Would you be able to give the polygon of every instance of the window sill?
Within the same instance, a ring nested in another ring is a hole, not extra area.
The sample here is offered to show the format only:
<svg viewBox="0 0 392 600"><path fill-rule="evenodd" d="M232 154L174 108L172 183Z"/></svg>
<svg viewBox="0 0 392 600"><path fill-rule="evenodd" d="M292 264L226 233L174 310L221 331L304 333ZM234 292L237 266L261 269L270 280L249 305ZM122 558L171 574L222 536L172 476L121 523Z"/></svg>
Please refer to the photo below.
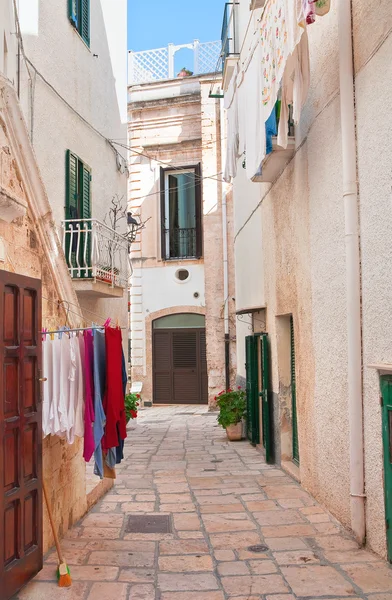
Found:
<svg viewBox="0 0 392 600"><path fill-rule="evenodd" d="M180 257L173 257L169 258L161 258L162 262L169 262L171 263L176 262L180 262L201 261L203 257L188 257L184 258Z"/></svg>
<svg viewBox="0 0 392 600"><path fill-rule="evenodd" d="M91 48L83 38L76 27L75 26L70 19L69 22L74 32L85 47L89 52L91 55Z"/></svg>

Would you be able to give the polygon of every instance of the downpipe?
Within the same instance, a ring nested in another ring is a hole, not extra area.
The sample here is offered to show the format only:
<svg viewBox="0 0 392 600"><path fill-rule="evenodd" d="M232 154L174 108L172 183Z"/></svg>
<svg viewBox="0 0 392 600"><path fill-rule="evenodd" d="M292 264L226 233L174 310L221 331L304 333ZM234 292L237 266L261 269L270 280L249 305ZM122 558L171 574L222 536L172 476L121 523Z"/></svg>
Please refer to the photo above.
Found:
<svg viewBox="0 0 392 600"><path fill-rule="evenodd" d="M358 542L364 545L366 530L364 480L363 406L362 369L361 283L360 266L359 219L357 173L357 150L355 124L355 96L353 58L351 0L338 0L340 94L342 151L343 190L345 221L346 275L347 297L348 372L349 443L350 447L350 493L351 527Z"/></svg>
<svg viewBox="0 0 392 600"><path fill-rule="evenodd" d="M223 249L223 301L225 344L225 381L226 389L230 389L230 341L229 318L229 286L228 263L228 241L227 218L227 194L228 188L227 184L223 182L222 185L222 227ZM223 141L225 139L224 122L224 114L223 99L220 102L220 136L221 158L221 165L222 173L224 170L224 163L225 157Z"/></svg>

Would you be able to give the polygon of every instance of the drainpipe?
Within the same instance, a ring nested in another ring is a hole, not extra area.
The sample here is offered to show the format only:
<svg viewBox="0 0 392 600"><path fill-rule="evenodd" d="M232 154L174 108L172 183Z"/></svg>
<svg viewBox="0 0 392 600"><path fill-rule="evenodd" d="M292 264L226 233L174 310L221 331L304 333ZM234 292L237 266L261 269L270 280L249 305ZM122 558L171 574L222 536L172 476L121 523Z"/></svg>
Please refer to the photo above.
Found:
<svg viewBox="0 0 392 600"><path fill-rule="evenodd" d="M223 289L224 311L225 352L225 379L226 389L230 389L230 343L229 320L229 287L228 264L228 243L227 220L227 184L223 182L222 185L222 226L223 248ZM224 114L223 100L220 100L220 127L221 169L223 174L225 158L223 151L223 145L222 141L225 139Z"/></svg>
<svg viewBox="0 0 392 600"><path fill-rule="evenodd" d="M340 86L342 153L343 183L343 194L345 218L346 272L347 296L348 364L348 397L349 419L350 465L351 527L359 543L363 544L365 540L365 509L364 476L363 423L362 378L361 296L358 192L356 160L357 156L355 121L354 78L353 63L351 0L339 0L338 6Z"/></svg>

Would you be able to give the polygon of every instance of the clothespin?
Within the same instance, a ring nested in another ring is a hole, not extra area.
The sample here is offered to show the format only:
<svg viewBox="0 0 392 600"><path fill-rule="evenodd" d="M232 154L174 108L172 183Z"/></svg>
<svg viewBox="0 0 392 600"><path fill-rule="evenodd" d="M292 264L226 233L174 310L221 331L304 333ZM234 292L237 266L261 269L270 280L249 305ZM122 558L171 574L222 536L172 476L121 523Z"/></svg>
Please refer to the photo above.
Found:
<svg viewBox="0 0 392 600"><path fill-rule="evenodd" d="M117 316L116 323L116 328L119 328L119 320Z"/></svg>
<svg viewBox="0 0 392 600"><path fill-rule="evenodd" d="M46 336L47 328L43 328L42 331L42 341L46 341Z"/></svg>
<svg viewBox="0 0 392 600"><path fill-rule="evenodd" d="M108 318L105 322L103 326L104 328L109 327L110 327L111 323L111 318Z"/></svg>

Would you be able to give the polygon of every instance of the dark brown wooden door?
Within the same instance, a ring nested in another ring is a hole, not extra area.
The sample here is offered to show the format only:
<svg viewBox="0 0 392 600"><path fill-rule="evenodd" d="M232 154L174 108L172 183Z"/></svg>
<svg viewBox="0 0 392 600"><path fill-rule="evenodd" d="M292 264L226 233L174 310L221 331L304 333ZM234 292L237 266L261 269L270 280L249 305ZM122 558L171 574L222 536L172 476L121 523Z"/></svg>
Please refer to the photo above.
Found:
<svg viewBox="0 0 392 600"><path fill-rule="evenodd" d="M42 569L42 451L40 377L41 361L41 282L0 270L0 362L1 374L0 399L0 599L7 600Z"/></svg>
<svg viewBox="0 0 392 600"><path fill-rule="evenodd" d="M195 329L169 329L155 330L153 336L153 362L154 384L154 403L161 404L208 404L208 387L206 353L206 342L205 329Z"/></svg>

